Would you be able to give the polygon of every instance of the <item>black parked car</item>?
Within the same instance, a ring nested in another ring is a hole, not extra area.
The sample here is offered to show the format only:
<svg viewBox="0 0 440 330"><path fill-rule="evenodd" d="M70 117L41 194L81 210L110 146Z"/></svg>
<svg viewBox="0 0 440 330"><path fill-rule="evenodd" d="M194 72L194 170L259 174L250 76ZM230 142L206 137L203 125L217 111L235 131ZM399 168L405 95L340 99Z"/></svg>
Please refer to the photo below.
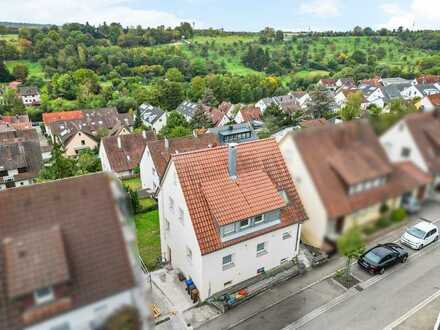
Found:
<svg viewBox="0 0 440 330"><path fill-rule="evenodd" d="M358 259L358 263L360 267L369 272L373 274L383 274L386 268L391 266L397 263L403 263L407 261L408 255L407 251L397 244L393 243L388 243L384 244L380 244L367 251Z"/></svg>

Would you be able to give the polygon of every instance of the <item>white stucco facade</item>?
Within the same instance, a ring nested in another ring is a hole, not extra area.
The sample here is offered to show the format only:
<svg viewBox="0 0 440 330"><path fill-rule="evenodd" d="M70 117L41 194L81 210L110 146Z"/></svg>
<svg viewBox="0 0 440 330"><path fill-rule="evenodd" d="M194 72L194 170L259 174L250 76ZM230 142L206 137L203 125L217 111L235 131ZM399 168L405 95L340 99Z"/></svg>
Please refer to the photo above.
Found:
<svg viewBox="0 0 440 330"><path fill-rule="evenodd" d="M323 203L305 163L304 162L298 149L292 138L288 135L279 142L280 149L289 171L307 214L309 219L302 225L301 232L301 240L308 244L317 247L321 247L325 236L328 230L327 225L327 213Z"/></svg>
<svg viewBox="0 0 440 330"><path fill-rule="evenodd" d="M407 161L409 160L425 172L429 172L428 167L405 121L401 120L393 126L386 132L379 139L389 158L392 162ZM403 152L406 147L409 151L409 156L404 156L408 153Z"/></svg>
<svg viewBox="0 0 440 330"><path fill-rule="evenodd" d="M202 256L182 190L175 169L174 163L171 162L162 181L158 197L159 203L161 246L162 256L172 263L173 267L183 272L187 278L191 278L199 290L201 300L205 300L210 296L231 286L258 275L257 270L269 270L297 256L300 228L299 224L291 225L242 242ZM227 267L223 267L223 257L232 255L232 263ZM257 255L257 247L258 243L265 243L266 251Z"/></svg>
<svg viewBox="0 0 440 330"><path fill-rule="evenodd" d="M147 145L142 156L139 167L140 167L140 172L141 184L142 188L149 191L154 192L158 189L160 183L160 179L152 159L150 151Z"/></svg>

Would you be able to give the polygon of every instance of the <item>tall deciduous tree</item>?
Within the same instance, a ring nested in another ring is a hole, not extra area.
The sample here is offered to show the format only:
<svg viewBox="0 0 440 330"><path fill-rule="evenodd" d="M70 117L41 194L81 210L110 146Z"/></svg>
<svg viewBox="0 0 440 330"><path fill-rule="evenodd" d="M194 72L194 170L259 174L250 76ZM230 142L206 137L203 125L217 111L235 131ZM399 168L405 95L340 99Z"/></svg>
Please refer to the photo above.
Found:
<svg viewBox="0 0 440 330"><path fill-rule="evenodd" d="M328 91L323 88L317 87L310 92L311 100L308 107L310 112L315 119L323 118L327 118L331 117L333 110L335 106L334 100Z"/></svg>

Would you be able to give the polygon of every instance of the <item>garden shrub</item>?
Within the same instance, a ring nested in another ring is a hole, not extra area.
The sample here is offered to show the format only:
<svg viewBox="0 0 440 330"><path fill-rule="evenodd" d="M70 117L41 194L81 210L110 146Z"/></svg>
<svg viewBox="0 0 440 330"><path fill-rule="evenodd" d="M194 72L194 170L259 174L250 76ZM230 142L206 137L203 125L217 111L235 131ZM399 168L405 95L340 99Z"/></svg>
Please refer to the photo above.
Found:
<svg viewBox="0 0 440 330"><path fill-rule="evenodd" d="M403 221L406 217L406 210L402 208L400 208L393 210L391 213L390 220L393 222L398 222Z"/></svg>
<svg viewBox="0 0 440 330"><path fill-rule="evenodd" d="M391 223L391 221L389 219L382 217L376 222L376 227L380 229L388 227Z"/></svg>

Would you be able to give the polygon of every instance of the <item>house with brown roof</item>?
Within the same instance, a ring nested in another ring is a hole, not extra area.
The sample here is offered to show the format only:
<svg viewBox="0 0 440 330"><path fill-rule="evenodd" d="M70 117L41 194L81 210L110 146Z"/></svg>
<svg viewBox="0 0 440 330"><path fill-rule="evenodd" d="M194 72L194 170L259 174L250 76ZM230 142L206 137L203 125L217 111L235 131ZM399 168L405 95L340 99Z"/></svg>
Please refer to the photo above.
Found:
<svg viewBox="0 0 440 330"><path fill-rule="evenodd" d="M28 129L32 128L32 124L27 114L23 115L18 115L18 114L14 116L4 116L0 115L0 125L9 125L16 129Z"/></svg>
<svg viewBox="0 0 440 330"><path fill-rule="evenodd" d="M239 124L243 122L251 122L249 123L257 122L261 122L262 120L262 113L259 107L245 106L240 108L236 116L235 117L235 121L238 125Z"/></svg>
<svg viewBox="0 0 440 330"><path fill-rule="evenodd" d="M338 82L334 79L327 78L323 78L318 81L317 85L332 91L336 90L338 88L337 83Z"/></svg>
<svg viewBox="0 0 440 330"><path fill-rule="evenodd" d="M391 209L399 208L403 198L418 197L423 198L424 187L429 183L431 177L409 162L391 163L369 123L361 120L335 125L327 125L289 133L279 142L280 148L310 220L302 226L302 241L318 248L333 247L339 234L356 225L362 226L378 220L385 204Z"/></svg>
<svg viewBox="0 0 440 330"><path fill-rule="evenodd" d="M39 105L40 103L40 94L38 88L34 86L30 86L28 87L19 87L18 90L18 95L21 99L24 105L26 106L30 106Z"/></svg>
<svg viewBox="0 0 440 330"><path fill-rule="evenodd" d="M84 116L82 112L78 111L74 110L76 111L53 112L49 113L44 113L43 112L42 117L46 132L49 136L53 136L49 125L55 122L59 121L63 121L78 120L83 118Z"/></svg>
<svg viewBox="0 0 440 330"><path fill-rule="evenodd" d="M172 155L207 148L214 147L219 145L218 137L214 134L206 133L208 134L202 134L196 137L185 137L169 139L166 138L161 140L147 141L146 146L140 161L140 173L142 188L154 195L159 187L160 182L164 174L169 161Z"/></svg>
<svg viewBox="0 0 440 330"><path fill-rule="evenodd" d="M423 111L428 112L430 112L440 108L440 90L439 93L423 97L420 102L418 108Z"/></svg>
<svg viewBox="0 0 440 330"><path fill-rule="evenodd" d="M187 278L191 278L199 292L202 300L242 282L279 266L297 256L301 224L307 217L275 139L266 139L239 144L227 145L184 153L173 154L162 179L158 196L160 215L161 249L162 255L175 269L179 269Z"/></svg>
<svg viewBox="0 0 440 330"><path fill-rule="evenodd" d="M440 115L438 110L430 112L413 113L406 116L381 136L380 140L386 151L390 159L394 162L403 161L410 161L424 172L432 176L433 181L430 185L427 193L429 197L440 200Z"/></svg>
<svg viewBox="0 0 440 330"><path fill-rule="evenodd" d="M5 330L31 329L36 330L59 329L100 329L107 318L124 305L136 307L143 321L148 316L147 297L145 290L146 278L139 267L134 226L128 213L123 190L115 177L102 173L39 184L0 192L0 264L2 268L0 275L0 329Z"/></svg>
<svg viewBox="0 0 440 330"><path fill-rule="evenodd" d="M140 173L138 172L141 158L144 152L147 142L155 140L156 137L153 131L144 131L141 133L136 133L106 137L101 140L99 151L99 155L103 171L113 172L120 178L124 178L131 177Z"/></svg>
<svg viewBox="0 0 440 330"><path fill-rule="evenodd" d="M39 137L35 129L24 129L18 130L12 127L8 125L0 125L0 191L10 188L24 186L32 184L38 175L42 165L42 151L40 147Z"/></svg>

